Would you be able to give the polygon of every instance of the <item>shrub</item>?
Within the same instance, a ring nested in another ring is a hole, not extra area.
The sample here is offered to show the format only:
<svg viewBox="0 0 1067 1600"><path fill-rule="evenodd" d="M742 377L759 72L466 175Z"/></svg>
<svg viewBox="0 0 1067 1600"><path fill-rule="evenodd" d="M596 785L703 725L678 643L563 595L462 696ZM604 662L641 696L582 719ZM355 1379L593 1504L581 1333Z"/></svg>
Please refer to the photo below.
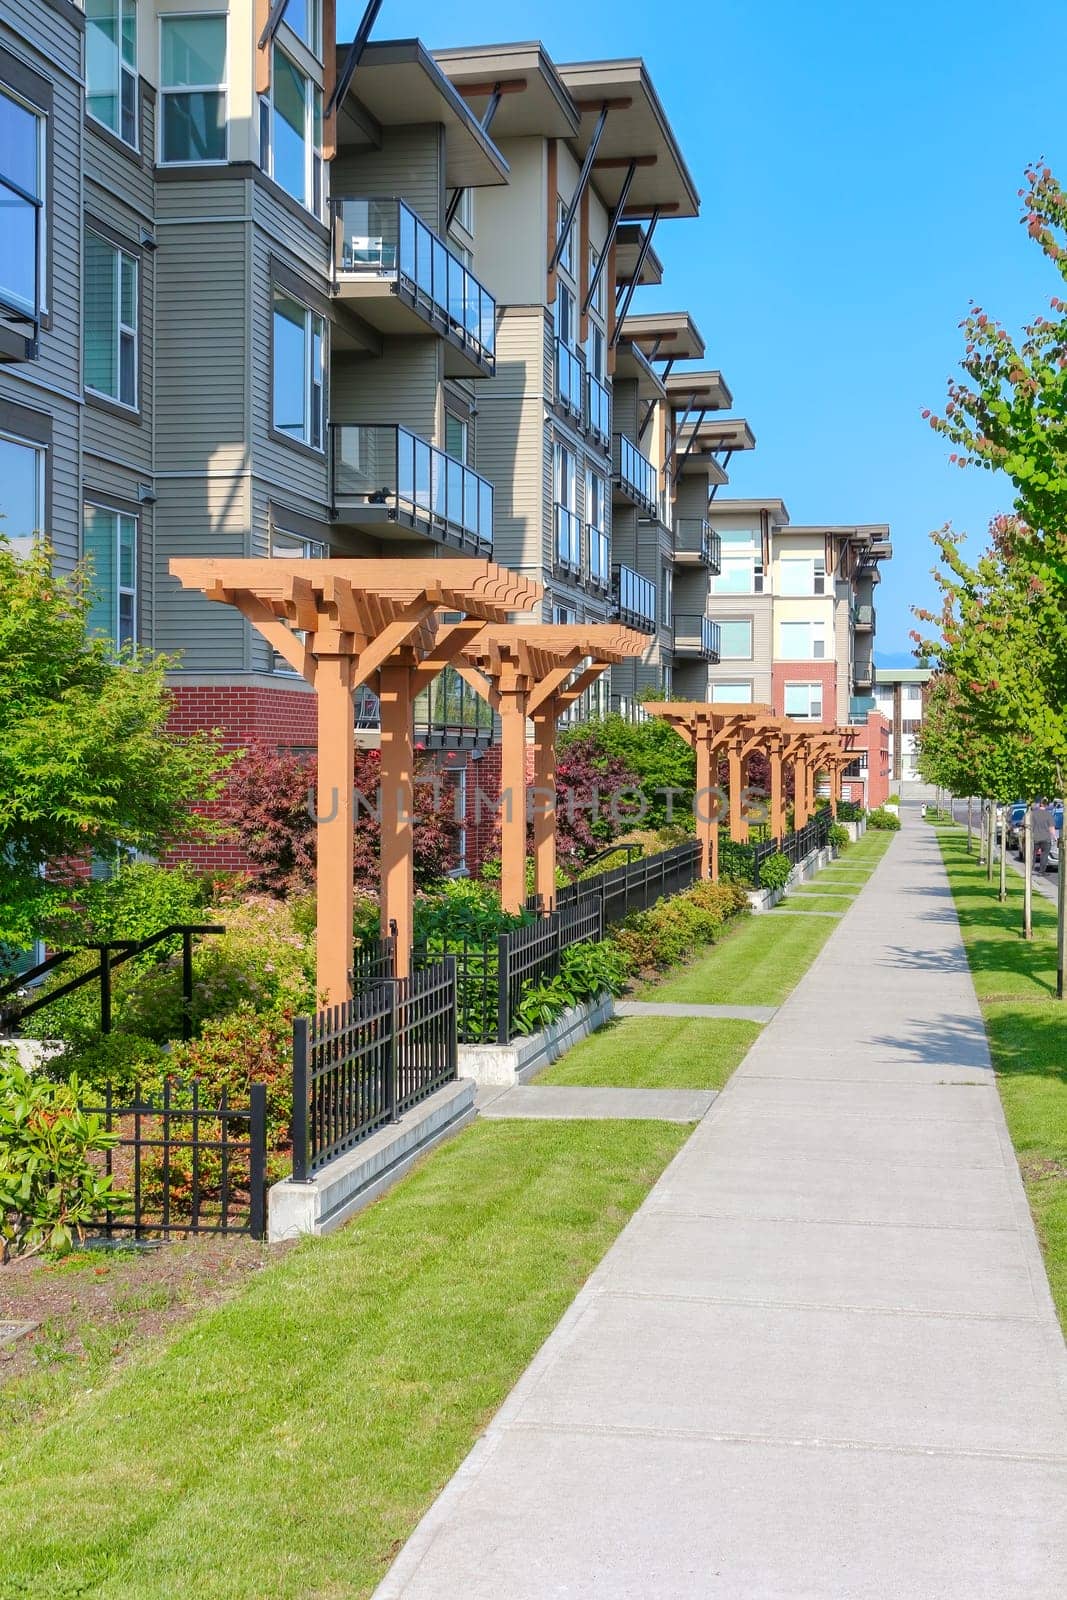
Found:
<svg viewBox="0 0 1067 1600"><path fill-rule="evenodd" d="M900 804L900 797L899 793L891 793L888 797L886 804Z"/></svg>
<svg viewBox="0 0 1067 1600"><path fill-rule="evenodd" d="M774 891L785 888L792 873L792 864L788 856L781 852L776 852L760 865L760 888Z"/></svg>
<svg viewBox="0 0 1067 1600"><path fill-rule="evenodd" d="M263 1014L246 1005L239 1005L231 1014L206 1022L199 1039L175 1047L170 1056L170 1077L180 1082L197 1078L202 1102L218 1102L224 1089L235 1105L247 1103L249 1084L256 1081L267 1084L267 1145L276 1149L288 1143L292 1105L292 1014L279 1010Z"/></svg>
<svg viewBox="0 0 1067 1600"><path fill-rule="evenodd" d="M117 1135L106 1133L101 1116L79 1109L79 1082L55 1083L20 1066L11 1051L0 1055L0 1259L46 1251L62 1254L71 1249L75 1236L83 1238L86 1225L106 1210L121 1211L126 1199L91 1158L116 1144Z"/></svg>
<svg viewBox="0 0 1067 1600"><path fill-rule="evenodd" d="M735 884L702 882L684 893L659 902L647 911L629 914L613 935L630 972L666 969L684 960L694 947L715 941L727 921L748 906L746 893Z"/></svg>
<svg viewBox="0 0 1067 1600"><path fill-rule="evenodd" d="M157 1043L145 1037L126 1033L110 1033L87 1043L71 1045L46 1061L44 1070L50 1079L68 1081L74 1078L95 1097L102 1098L108 1086L112 1088L116 1104L129 1103L137 1092L149 1096L158 1093L167 1070L168 1055Z"/></svg>
<svg viewBox="0 0 1067 1600"><path fill-rule="evenodd" d="M867 823L869 828L882 831L897 831L902 827L899 819L896 815L880 808L867 813Z"/></svg>
<svg viewBox="0 0 1067 1600"><path fill-rule="evenodd" d="M752 885L754 880L754 849L751 844L739 843L720 835L718 850L720 877L728 881Z"/></svg>
<svg viewBox="0 0 1067 1600"><path fill-rule="evenodd" d="M469 879L457 879L444 882L430 895L416 901L414 918L416 942L425 942L433 949L450 948L465 941L480 944L531 920L532 914L527 912L511 913L502 910L497 885Z"/></svg>
<svg viewBox="0 0 1067 1600"><path fill-rule="evenodd" d="M840 851L845 851L851 843L851 838L846 827L839 823L834 823L829 830L828 838L830 845Z"/></svg>
<svg viewBox="0 0 1067 1600"><path fill-rule="evenodd" d="M848 800L840 800L837 807L838 819L842 821L861 821L865 814L864 808L860 803Z"/></svg>
<svg viewBox="0 0 1067 1600"><path fill-rule="evenodd" d="M76 948L89 942L142 941L170 925L195 924L204 921L205 884L185 866L166 867L146 862L125 863L110 879L82 881L75 890L76 902L45 930L48 942L58 948ZM165 959L170 946L158 946L133 960L141 965Z"/></svg>
<svg viewBox="0 0 1067 1600"><path fill-rule="evenodd" d="M611 940L573 945L563 952L559 975L527 987L513 1016L513 1024L517 1034L530 1034L554 1021L567 1009L598 997L604 993L620 994L625 986L626 964L622 954Z"/></svg>

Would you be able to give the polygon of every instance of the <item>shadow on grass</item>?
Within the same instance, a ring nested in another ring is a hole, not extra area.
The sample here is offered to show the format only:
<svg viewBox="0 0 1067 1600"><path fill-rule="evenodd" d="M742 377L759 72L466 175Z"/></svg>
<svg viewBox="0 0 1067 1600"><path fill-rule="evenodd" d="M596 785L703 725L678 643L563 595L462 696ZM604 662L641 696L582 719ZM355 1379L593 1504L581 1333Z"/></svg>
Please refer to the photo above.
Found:
<svg viewBox="0 0 1067 1600"><path fill-rule="evenodd" d="M987 1013L985 1023L998 1074L1005 1078L1038 1077L1067 1088L1067 1006L1055 1004L1016 1012L1010 1002Z"/></svg>

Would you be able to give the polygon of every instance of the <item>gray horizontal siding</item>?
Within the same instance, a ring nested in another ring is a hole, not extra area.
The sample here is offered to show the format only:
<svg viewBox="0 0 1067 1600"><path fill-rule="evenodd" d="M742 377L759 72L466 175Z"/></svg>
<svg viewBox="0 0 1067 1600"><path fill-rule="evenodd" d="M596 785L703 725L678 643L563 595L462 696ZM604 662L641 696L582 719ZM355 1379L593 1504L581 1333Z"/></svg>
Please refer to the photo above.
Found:
<svg viewBox="0 0 1067 1600"><path fill-rule="evenodd" d="M330 185L332 195L339 197L396 197L404 199L432 229L439 231L443 220L444 130L438 124L384 128L382 148L364 150L341 156L332 163Z"/></svg>
<svg viewBox="0 0 1067 1600"><path fill-rule="evenodd" d="M58 10L38 0L3 0L0 34L0 40L7 30L19 39L22 53L29 56L27 46L36 47L43 56L75 78L80 78L82 71L82 52L83 30Z"/></svg>
<svg viewBox="0 0 1067 1600"><path fill-rule="evenodd" d="M539 572L544 566L546 473L551 474L551 457L544 417L545 348L545 317L540 307L504 308L498 324L496 376L479 384L475 468L494 484L495 558L505 566Z"/></svg>
<svg viewBox="0 0 1067 1600"><path fill-rule="evenodd" d="M271 436L272 381L271 358L272 334L272 288L270 260L273 253L299 272L301 264L286 257L262 230L256 229L251 237L252 258L248 322L250 343L248 350L251 408L250 420L256 472L272 482L286 485L324 506L329 500L327 459L325 453L317 455ZM312 289L320 294L325 292L325 281L304 271L303 275ZM327 394L325 410L329 416L329 398Z"/></svg>
<svg viewBox="0 0 1067 1600"><path fill-rule="evenodd" d="M173 556L246 556L249 552L250 490L247 477L227 479L160 480L155 515L154 589L155 595L155 647L179 655L183 669L198 672L245 672L251 667L247 626L234 608L205 600L200 594L182 590L166 569Z"/></svg>
<svg viewBox="0 0 1067 1600"><path fill-rule="evenodd" d="M334 359L331 376L331 421L338 423L387 423L403 425L427 440L436 441L439 392L443 367L441 342L435 335L424 338L385 339L380 360L340 355Z"/></svg>
<svg viewBox="0 0 1067 1600"><path fill-rule="evenodd" d="M144 223L151 224L155 213L155 185L153 179L153 164L155 144L155 103L151 93L145 93L143 83L139 86L140 108L140 151L127 153L125 148L118 148L113 140L98 132L91 119L87 119L85 129L85 175L88 180L122 203Z"/></svg>

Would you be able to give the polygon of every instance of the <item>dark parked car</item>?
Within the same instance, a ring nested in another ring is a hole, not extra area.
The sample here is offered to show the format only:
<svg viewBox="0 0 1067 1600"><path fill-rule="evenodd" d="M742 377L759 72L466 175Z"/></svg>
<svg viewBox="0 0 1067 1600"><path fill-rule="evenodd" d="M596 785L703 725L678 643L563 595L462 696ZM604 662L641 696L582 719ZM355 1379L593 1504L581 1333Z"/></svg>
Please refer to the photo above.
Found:
<svg viewBox="0 0 1067 1600"><path fill-rule="evenodd" d="M1010 806L1007 811L1007 847L1022 857L1023 849L1023 820L1027 809L1025 803L1018 802ZM1064 809L1060 803L1053 806L1053 820L1058 835L1062 834ZM1056 865L1058 861L1058 850L1055 845L1050 855L1050 865Z"/></svg>

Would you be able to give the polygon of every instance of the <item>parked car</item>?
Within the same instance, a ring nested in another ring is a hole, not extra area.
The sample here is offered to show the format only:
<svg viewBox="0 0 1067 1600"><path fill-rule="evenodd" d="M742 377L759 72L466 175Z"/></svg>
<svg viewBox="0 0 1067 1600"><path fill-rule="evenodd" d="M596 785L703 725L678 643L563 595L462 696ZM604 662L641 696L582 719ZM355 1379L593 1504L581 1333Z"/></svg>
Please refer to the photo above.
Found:
<svg viewBox="0 0 1067 1600"><path fill-rule="evenodd" d="M1027 808L1024 802L1016 802L1007 809L1007 848L1016 852L1022 859L1023 849L1023 821ZM1053 822L1058 835L1062 834L1064 813L1061 803L1053 806ZM1054 851L1050 853L1050 865L1058 865L1058 848L1054 847Z"/></svg>

